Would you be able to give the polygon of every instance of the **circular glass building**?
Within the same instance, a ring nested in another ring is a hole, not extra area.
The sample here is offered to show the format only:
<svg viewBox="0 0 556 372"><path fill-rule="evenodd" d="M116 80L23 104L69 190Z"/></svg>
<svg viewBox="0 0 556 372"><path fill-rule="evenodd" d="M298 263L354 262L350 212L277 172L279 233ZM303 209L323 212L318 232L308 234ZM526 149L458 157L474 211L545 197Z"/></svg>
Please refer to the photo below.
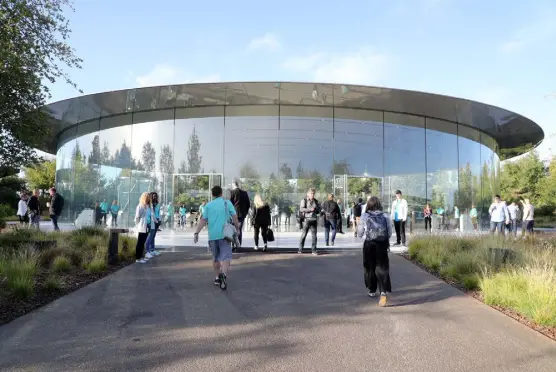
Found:
<svg viewBox="0 0 556 372"><path fill-rule="evenodd" d="M388 209L397 188L402 191L412 211L410 224L416 229L424 228L422 211L425 204L444 209L447 216L453 215L456 206L463 216L475 205L482 224L488 223L488 208L493 197L500 189L500 159L516 156L539 144L545 136L542 129L529 119L504 109L468 100L426 93L376 87L328 84L263 82L259 83L227 83L174 85L116 91L83 96L50 104L44 108L51 118L52 138L45 151L57 154L56 186L66 201L61 221L76 222L99 201L119 205L119 226L130 226L140 194L146 191L158 191L162 203L173 206L173 213L179 204L195 211L203 201L211 199L210 188L216 184L228 189L233 180L239 180L250 194L260 193L268 202L279 207L284 219L297 207L309 188L316 188L318 199L325 200L327 193L333 193L345 205L368 195L379 195Z"/></svg>

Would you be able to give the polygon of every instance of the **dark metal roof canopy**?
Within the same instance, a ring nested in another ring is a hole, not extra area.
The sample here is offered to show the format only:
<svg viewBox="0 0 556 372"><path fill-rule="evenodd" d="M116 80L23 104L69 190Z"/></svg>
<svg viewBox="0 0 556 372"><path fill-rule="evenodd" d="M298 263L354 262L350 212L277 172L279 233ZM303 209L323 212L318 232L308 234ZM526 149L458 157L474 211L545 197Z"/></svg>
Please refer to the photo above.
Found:
<svg viewBox="0 0 556 372"><path fill-rule="evenodd" d="M52 137L47 146L41 150L55 154L59 135L65 130L77 124L109 116L135 112L177 108L221 106L266 105L316 106L364 110L374 110L410 114L454 122L478 129L494 138L502 151L509 157L523 153L526 145L537 146L544 138L544 132L536 123L525 117L501 108L469 100L434 94L396 89L365 86L312 83L266 82L187 84L130 89L87 95L52 103L42 108L51 116Z"/></svg>

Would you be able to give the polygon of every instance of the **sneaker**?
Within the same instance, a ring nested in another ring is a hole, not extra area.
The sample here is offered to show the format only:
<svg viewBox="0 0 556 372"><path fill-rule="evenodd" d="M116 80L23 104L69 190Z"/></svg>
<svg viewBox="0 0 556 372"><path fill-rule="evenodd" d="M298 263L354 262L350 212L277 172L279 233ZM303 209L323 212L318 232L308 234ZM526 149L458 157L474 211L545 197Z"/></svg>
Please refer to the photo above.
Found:
<svg viewBox="0 0 556 372"><path fill-rule="evenodd" d="M219 281L220 281L219 285L221 290L226 290L227 288L227 278L225 274L221 273L219 276Z"/></svg>
<svg viewBox="0 0 556 372"><path fill-rule="evenodd" d="M299 254L302 254L302 251L300 250L299 249L297 253Z"/></svg>
<svg viewBox="0 0 556 372"><path fill-rule="evenodd" d="M326 246L329 246L329 244L330 243L326 242Z"/></svg>
<svg viewBox="0 0 556 372"><path fill-rule="evenodd" d="M145 257L146 259L150 259L154 257L152 253L151 252L147 252L145 255Z"/></svg>
<svg viewBox="0 0 556 372"><path fill-rule="evenodd" d="M264 244L263 252L266 252L267 250L267 244Z"/></svg>
<svg viewBox="0 0 556 372"><path fill-rule="evenodd" d="M137 262L135 263L143 264L147 263L147 260L143 259L139 259L135 261Z"/></svg>
<svg viewBox="0 0 556 372"><path fill-rule="evenodd" d="M368 292L368 296L372 298L375 298L376 296L376 292Z"/></svg>
<svg viewBox="0 0 556 372"><path fill-rule="evenodd" d="M216 278L213 283L214 285L219 286L220 284L220 278Z"/></svg>
<svg viewBox="0 0 556 372"><path fill-rule="evenodd" d="M312 252L313 257L314 256L317 256L319 254L316 252Z"/></svg>
<svg viewBox="0 0 556 372"><path fill-rule="evenodd" d="M256 246L255 245L254 250L258 250L259 248L260 247Z"/></svg>
<svg viewBox="0 0 556 372"><path fill-rule="evenodd" d="M161 253L158 251L156 250L150 253L154 256L159 256Z"/></svg>
<svg viewBox="0 0 556 372"><path fill-rule="evenodd" d="M331 246L334 246L334 241L332 241L331 244Z"/></svg>
<svg viewBox="0 0 556 372"><path fill-rule="evenodd" d="M381 293L379 303L378 305L381 307L385 307L387 303L387 297L385 293Z"/></svg>

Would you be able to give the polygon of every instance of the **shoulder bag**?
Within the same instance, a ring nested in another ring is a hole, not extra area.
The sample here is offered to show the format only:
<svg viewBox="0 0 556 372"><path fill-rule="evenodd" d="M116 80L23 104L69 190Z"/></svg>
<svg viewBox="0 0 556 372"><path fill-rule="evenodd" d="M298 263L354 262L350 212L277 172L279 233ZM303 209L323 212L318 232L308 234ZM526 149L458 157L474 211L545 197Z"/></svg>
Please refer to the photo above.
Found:
<svg viewBox="0 0 556 372"><path fill-rule="evenodd" d="M223 228L223 238L230 242L234 242L237 231L235 227L230 222L230 217L228 213L228 201L224 199L225 209L225 222Z"/></svg>

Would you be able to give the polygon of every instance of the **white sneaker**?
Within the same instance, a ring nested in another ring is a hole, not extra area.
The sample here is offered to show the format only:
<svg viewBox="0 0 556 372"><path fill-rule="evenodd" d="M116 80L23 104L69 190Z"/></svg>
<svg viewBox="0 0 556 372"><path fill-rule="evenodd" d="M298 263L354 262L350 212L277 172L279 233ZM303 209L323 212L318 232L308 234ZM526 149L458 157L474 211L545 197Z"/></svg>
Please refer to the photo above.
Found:
<svg viewBox="0 0 556 372"><path fill-rule="evenodd" d="M159 256L161 253L160 252L155 250L154 252L153 250L152 254L155 256Z"/></svg>
<svg viewBox="0 0 556 372"><path fill-rule="evenodd" d="M140 260L136 260L136 263L143 264L147 263L147 261L143 259L138 259Z"/></svg>
<svg viewBox="0 0 556 372"><path fill-rule="evenodd" d="M145 258L148 259L150 259L154 257L150 252L149 252L145 254Z"/></svg>
<svg viewBox="0 0 556 372"><path fill-rule="evenodd" d="M260 247L256 246L255 245L254 250L258 250L259 248Z"/></svg>

